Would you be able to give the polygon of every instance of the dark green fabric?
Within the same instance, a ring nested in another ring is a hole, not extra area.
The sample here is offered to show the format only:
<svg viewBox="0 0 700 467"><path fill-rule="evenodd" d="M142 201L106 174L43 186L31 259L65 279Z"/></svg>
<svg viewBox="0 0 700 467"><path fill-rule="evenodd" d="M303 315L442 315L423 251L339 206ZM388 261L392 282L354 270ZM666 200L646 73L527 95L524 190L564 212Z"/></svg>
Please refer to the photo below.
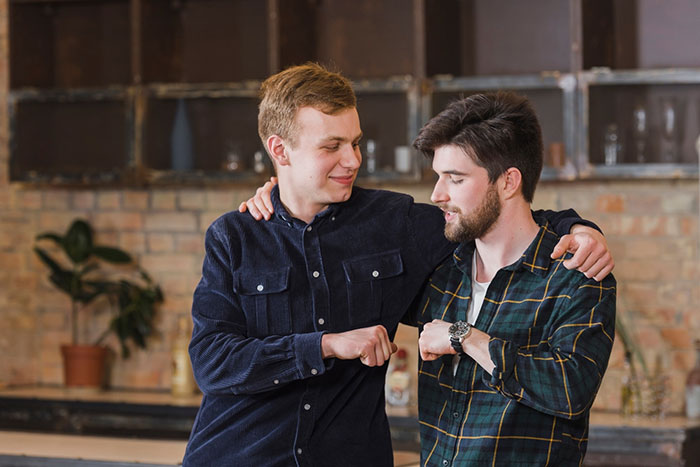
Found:
<svg viewBox="0 0 700 467"><path fill-rule="evenodd" d="M496 367L491 376L468 356L462 358L455 376L452 370L452 354L432 362L419 361L419 412L423 466L463 465L551 466L580 465L587 447L589 412L608 363L614 337L616 282L611 274L601 282L586 278L581 272L567 270L560 260L550 260L550 254L559 238L544 220L537 219L542 228L519 261L498 271L490 284L475 327L491 336L489 347L491 358ZM466 319L471 292L471 266L475 243L461 245L433 274L415 311L415 319L420 325L436 318L451 322Z"/></svg>

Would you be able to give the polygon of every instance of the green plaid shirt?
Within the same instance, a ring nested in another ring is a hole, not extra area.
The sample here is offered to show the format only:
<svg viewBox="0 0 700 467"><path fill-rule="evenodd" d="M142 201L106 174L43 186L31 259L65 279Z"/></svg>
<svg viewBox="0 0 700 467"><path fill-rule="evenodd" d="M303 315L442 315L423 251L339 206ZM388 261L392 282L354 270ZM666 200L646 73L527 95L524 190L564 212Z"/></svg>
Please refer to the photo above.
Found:
<svg viewBox="0 0 700 467"><path fill-rule="evenodd" d="M551 260L550 255L559 237L542 221L540 231L519 261L498 271L487 290L475 327L490 335L489 352L495 368L491 376L468 356L463 357L454 376L452 369L453 356L449 355L432 362L419 361L419 414L421 441L421 465L430 466L545 466L581 465L587 445L589 411L606 369L614 337L616 281L610 274L601 283L563 267L561 259ZM439 318L449 322L465 320L471 295L471 264L475 246L473 242L461 245L433 274L416 311L418 325Z"/></svg>

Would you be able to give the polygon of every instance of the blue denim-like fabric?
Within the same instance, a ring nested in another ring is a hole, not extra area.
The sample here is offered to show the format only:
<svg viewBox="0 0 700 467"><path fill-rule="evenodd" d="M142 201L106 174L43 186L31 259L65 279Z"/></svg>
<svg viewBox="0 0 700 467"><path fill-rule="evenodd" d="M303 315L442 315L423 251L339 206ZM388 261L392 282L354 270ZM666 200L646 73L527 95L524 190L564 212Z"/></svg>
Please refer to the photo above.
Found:
<svg viewBox="0 0 700 467"><path fill-rule="evenodd" d="M270 221L257 222L247 213L230 212L217 219L207 231L202 277L194 293L192 312L194 325L190 353L197 382L204 396L190 436L183 464L187 466L393 466L391 441L384 400L385 366L370 368L358 362L322 358L320 344L322 334L382 324L393 339L397 326L432 271L456 246L443 238L444 220L439 208L415 202L407 195L355 187L351 198L318 214L309 225L291 217L280 202L277 187L272 194L275 213ZM581 220L570 210L556 216L558 231L567 232L572 224Z"/></svg>

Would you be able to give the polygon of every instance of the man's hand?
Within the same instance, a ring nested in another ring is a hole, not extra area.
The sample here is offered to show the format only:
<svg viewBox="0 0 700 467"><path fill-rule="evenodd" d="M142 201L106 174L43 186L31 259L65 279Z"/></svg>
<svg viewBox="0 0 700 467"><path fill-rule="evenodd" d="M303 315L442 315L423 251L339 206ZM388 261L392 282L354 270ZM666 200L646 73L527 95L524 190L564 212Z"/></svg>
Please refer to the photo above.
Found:
<svg viewBox="0 0 700 467"><path fill-rule="evenodd" d="M563 262L563 265L568 269L576 269L589 278L593 277L597 282L602 280L614 269L614 261L608 247L604 236L597 229L577 224L571 228L571 233L563 236L553 250L551 256L552 259L556 259L562 256L566 252L573 253L573 257Z"/></svg>
<svg viewBox="0 0 700 467"><path fill-rule="evenodd" d="M246 212L246 210L258 221L262 219L269 220L274 210L272 205L270 193L272 189L278 182L277 177L271 177L270 181L266 182L263 186L258 188L254 196L248 200L241 203L238 208L241 213Z"/></svg>
<svg viewBox="0 0 700 467"><path fill-rule="evenodd" d="M334 357L343 360L350 360L359 358L363 364L371 367L383 365L397 349L396 345L390 341L387 331L382 325L378 325L335 334L324 334L321 341L322 353L323 358L327 358Z"/></svg>
<svg viewBox="0 0 700 467"><path fill-rule="evenodd" d="M451 344L448 331L451 324L441 320L435 320L425 324L419 338L419 347L421 358L425 361L430 361L435 360L443 355L450 354L457 354Z"/></svg>

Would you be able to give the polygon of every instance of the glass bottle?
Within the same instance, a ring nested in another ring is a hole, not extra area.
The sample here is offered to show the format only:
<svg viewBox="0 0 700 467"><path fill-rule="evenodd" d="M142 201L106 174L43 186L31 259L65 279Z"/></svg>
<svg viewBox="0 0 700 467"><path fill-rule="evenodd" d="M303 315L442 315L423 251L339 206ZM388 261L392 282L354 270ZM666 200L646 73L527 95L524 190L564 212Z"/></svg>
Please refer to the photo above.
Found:
<svg viewBox="0 0 700 467"><path fill-rule="evenodd" d="M193 395L196 387L190 360L188 349L190 338L189 320L187 316L183 315L178 318L176 334L173 340L172 353L172 364L171 393L175 396L188 396Z"/></svg>
<svg viewBox="0 0 700 467"><path fill-rule="evenodd" d="M619 139L618 128L616 123L610 123L606 128L604 139L604 164L607 166L616 165L619 161L619 157L621 150L621 145Z"/></svg>
<svg viewBox="0 0 700 467"><path fill-rule="evenodd" d="M372 174L376 173L377 165L376 142L372 139L368 139L366 145L366 169L368 174Z"/></svg>
<svg viewBox="0 0 700 467"><path fill-rule="evenodd" d="M387 404L394 406L408 406L410 399L410 374L408 370L406 349L398 349L396 353L391 359L387 373L386 387L385 389Z"/></svg>
<svg viewBox="0 0 700 467"><path fill-rule="evenodd" d="M639 104L634 108L633 115L633 119L634 123L633 128L634 143L636 152L635 157L635 163L646 163L646 147L647 125L647 115L645 107L641 104Z"/></svg>
<svg viewBox="0 0 700 467"><path fill-rule="evenodd" d="M630 352L625 352L623 367L623 372L621 388L621 406L620 408L622 417L629 417L635 414L635 391L634 386L635 382L631 362L631 356Z"/></svg>
<svg viewBox="0 0 700 467"><path fill-rule="evenodd" d="M696 361L694 368L689 373L686 380L686 416L689 418L700 418L700 339L695 341Z"/></svg>
<svg viewBox="0 0 700 467"><path fill-rule="evenodd" d="M171 166L174 171L188 171L193 169L194 156L193 151L193 136L188 116L185 99L181 98L177 100L177 104L170 140L171 144Z"/></svg>
<svg viewBox="0 0 700 467"><path fill-rule="evenodd" d="M668 393L668 377L664 369L664 356L660 353L656 355L654 371L650 378L647 390L649 391L648 396L647 416L657 419L664 419L668 411L669 402Z"/></svg>

